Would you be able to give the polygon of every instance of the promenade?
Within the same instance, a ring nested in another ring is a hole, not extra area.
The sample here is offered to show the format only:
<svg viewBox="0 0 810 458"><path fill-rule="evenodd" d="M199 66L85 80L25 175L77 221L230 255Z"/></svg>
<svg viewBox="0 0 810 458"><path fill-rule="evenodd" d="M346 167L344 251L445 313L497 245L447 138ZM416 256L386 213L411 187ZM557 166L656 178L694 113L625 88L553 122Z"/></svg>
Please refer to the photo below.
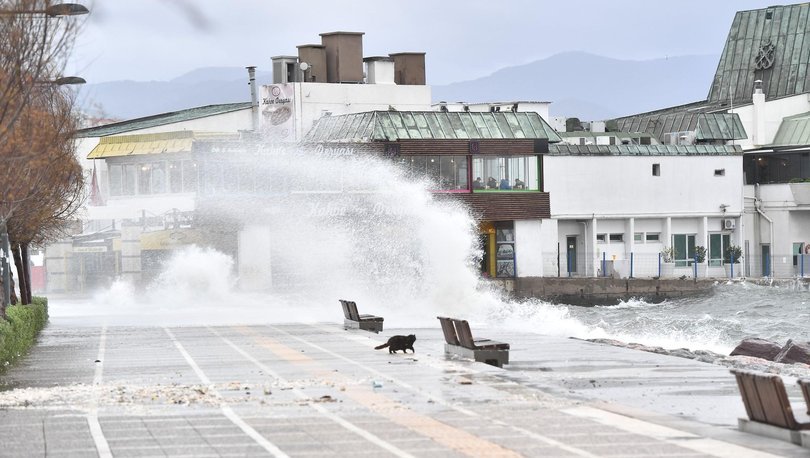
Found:
<svg viewBox="0 0 810 458"><path fill-rule="evenodd" d="M80 325L73 319L53 318L30 355L0 378L0 457L46 456L173 456L328 456L371 457L610 456L725 457L810 456L809 449L736 431L736 418L745 414L733 377L723 367L672 357L570 339L490 329L485 336L512 343L511 363L503 369L445 357L440 327L420 329L389 329L378 335L360 331L344 331L339 323L169 327ZM394 354L372 348L392 335L416 333L415 354Z"/></svg>

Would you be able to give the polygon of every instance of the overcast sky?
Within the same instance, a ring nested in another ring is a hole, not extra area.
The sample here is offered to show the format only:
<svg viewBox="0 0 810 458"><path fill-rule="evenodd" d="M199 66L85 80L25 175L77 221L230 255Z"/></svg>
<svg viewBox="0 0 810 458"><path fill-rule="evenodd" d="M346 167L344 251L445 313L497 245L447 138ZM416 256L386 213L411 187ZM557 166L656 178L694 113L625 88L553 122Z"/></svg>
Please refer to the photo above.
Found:
<svg viewBox="0 0 810 458"><path fill-rule="evenodd" d="M320 43L319 33L337 31L364 32L363 47L365 57L405 51L425 51L428 83L435 85L478 78L503 67L525 63L567 51L584 51L615 58L639 60L681 55L720 54L736 10L759 9L774 4L774 0L561 0L557 1L535 0L296 0L290 1L252 0L78 0L91 10L65 73L83 76L91 83L118 80L167 80L199 67L255 65L262 70L270 70L270 56L297 54L296 44Z"/></svg>

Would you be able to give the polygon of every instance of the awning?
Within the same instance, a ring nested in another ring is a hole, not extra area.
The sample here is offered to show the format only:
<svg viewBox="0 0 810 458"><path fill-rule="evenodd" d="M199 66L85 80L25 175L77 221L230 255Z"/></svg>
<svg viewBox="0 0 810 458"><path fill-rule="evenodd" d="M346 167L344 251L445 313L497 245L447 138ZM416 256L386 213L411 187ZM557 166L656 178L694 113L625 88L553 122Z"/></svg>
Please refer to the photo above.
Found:
<svg viewBox="0 0 810 458"><path fill-rule="evenodd" d="M124 156L171 153L190 153L195 139L207 139L216 138L231 139L238 136L237 134L185 131L176 131L163 133L128 135L102 137L97 145L88 155L87 159L99 159Z"/></svg>

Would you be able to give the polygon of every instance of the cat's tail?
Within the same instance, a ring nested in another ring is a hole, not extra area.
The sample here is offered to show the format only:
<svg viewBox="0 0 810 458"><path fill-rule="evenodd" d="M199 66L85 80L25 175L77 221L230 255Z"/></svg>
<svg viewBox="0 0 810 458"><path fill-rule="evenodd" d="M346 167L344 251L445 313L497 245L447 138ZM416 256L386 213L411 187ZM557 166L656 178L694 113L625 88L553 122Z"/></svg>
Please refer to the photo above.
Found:
<svg viewBox="0 0 810 458"><path fill-rule="evenodd" d="M375 351L376 350L382 349L389 346L389 343L385 343L381 345L375 347Z"/></svg>

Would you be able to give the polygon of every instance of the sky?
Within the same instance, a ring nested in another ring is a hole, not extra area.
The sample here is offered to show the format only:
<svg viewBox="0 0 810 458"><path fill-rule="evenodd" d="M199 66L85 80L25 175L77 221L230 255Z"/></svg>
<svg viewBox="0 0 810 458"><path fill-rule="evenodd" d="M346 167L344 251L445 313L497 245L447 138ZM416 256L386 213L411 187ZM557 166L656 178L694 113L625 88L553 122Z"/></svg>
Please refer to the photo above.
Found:
<svg viewBox="0 0 810 458"><path fill-rule="evenodd" d="M774 0L579 0L575 1L517 0L298 0L281 2L273 0L78 0L90 9L64 74L83 76L90 84L117 80L166 81L197 68L229 66L235 67L256 66L261 70L270 70L272 55L297 55L296 45L320 43L320 33L339 31L364 32L363 43L364 57L410 51L426 52L427 84L438 85L484 77L503 67L523 64L568 51L583 51L618 59L642 60L684 55L720 55L736 10L760 9L775 4Z"/></svg>

